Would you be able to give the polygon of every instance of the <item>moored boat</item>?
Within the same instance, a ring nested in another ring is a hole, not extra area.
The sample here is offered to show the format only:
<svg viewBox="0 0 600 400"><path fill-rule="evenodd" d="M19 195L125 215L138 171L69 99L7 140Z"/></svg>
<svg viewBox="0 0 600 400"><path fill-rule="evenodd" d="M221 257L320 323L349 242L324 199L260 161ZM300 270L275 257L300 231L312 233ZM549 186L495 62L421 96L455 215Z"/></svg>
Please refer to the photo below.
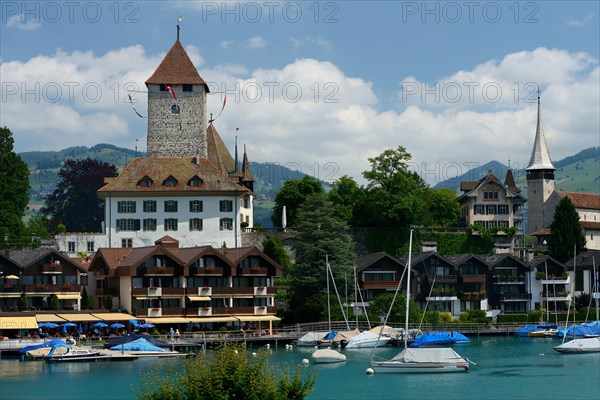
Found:
<svg viewBox="0 0 600 400"><path fill-rule="evenodd" d="M371 366L376 373L428 373L465 372L469 370L469 362L452 349L443 347L441 348L406 348L390 360L380 361L371 361Z"/></svg>
<svg viewBox="0 0 600 400"><path fill-rule="evenodd" d="M586 353L591 353L600 352L600 337L596 337L592 338L577 338L570 341L554 347L557 352L565 354Z"/></svg>
<svg viewBox="0 0 600 400"><path fill-rule="evenodd" d="M105 359L110 357L103 354L98 351L94 351L90 349L78 348L74 348L69 345L65 343L66 344L58 344L52 347L52 349L48 355L44 359L47 363L62 362L85 362L96 361L100 359ZM63 347L68 349L67 353L55 354L56 349Z"/></svg>
<svg viewBox="0 0 600 400"><path fill-rule="evenodd" d="M311 356L315 363L335 363L342 362L346 361L346 356L335 350L327 348L323 349L318 349L313 352Z"/></svg>

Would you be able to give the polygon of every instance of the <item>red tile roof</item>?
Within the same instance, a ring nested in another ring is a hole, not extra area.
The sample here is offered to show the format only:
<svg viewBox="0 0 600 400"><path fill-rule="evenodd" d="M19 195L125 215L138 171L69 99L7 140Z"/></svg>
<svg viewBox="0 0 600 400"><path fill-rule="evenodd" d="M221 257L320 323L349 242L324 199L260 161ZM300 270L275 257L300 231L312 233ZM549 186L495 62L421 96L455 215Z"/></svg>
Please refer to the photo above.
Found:
<svg viewBox="0 0 600 400"><path fill-rule="evenodd" d="M121 192L155 193L184 192L249 192L247 188L240 186L206 159L200 159L197 164L192 157L168 158L153 157L149 158L135 158L122 170L118 177L110 180L98 191L99 197L106 197L108 193ZM188 181L195 176L201 178L203 182L201 186L188 186ZM163 186L162 184L170 175L178 181L175 186ZM154 182L148 187L137 184L146 175Z"/></svg>
<svg viewBox="0 0 600 400"><path fill-rule="evenodd" d="M600 230L600 222L586 221L580 221L580 224L584 229L589 230Z"/></svg>
<svg viewBox="0 0 600 400"><path fill-rule="evenodd" d="M592 193L574 192L559 191L555 191L558 196L562 199L566 196L569 197L575 208L579 208L600 210L600 196Z"/></svg>
<svg viewBox="0 0 600 400"><path fill-rule="evenodd" d="M147 84L189 84L204 85L207 92L209 91L206 83L201 77L178 39L173 45L167 54L153 74L145 83Z"/></svg>

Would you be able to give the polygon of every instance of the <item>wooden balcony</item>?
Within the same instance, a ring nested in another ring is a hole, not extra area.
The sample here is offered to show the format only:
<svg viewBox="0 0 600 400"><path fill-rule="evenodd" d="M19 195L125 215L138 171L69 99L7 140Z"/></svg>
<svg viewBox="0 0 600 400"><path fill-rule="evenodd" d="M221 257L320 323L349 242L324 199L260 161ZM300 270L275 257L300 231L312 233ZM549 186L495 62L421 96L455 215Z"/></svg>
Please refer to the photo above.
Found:
<svg viewBox="0 0 600 400"><path fill-rule="evenodd" d="M479 292L464 292L459 298L462 300L482 300L487 297L486 296L486 295Z"/></svg>
<svg viewBox="0 0 600 400"><path fill-rule="evenodd" d="M9 284L2 284L4 285L0 285L0 293L20 293L21 291L21 285Z"/></svg>
<svg viewBox="0 0 600 400"><path fill-rule="evenodd" d="M36 284L32 285L24 285L23 288L25 292L29 293L42 292L46 293L47 292L51 293L68 292L77 292L77 293L81 292L81 285L77 284L65 284L61 285L45 284Z"/></svg>
<svg viewBox="0 0 600 400"><path fill-rule="evenodd" d="M63 272L63 265L61 264L51 263L47 263L42 265L42 274L62 274Z"/></svg>
<svg viewBox="0 0 600 400"><path fill-rule="evenodd" d="M393 289L397 288L398 284L398 281L363 281L363 288L366 289Z"/></svg>
<svg viewBox="0 0 600 400"><path fill-rule="evenodd" d="M486 281L486 275L484 274L482 275L463 275L462 278L463 283L485 283Z"/></svg>
<svg viewBox="0 0 600 400"><path fill-rule="evenodd" d="M174 267L145 267L144 273L143 271L144 276L173 276L174 274Z"/></svg>
<svg viewBox="0 0 600 400"><path fill-rule="evenodd" d="M184 288L162 287L162 296L181 296L185 295L185 288Z"/></svg>
<svg viewBox="0 0 600 400"><path fill-rule="evenodd" d="M213 287L212 290L213 296L242 296L240 295L253 296L254 294L254 287L235 288L227 287L226 288L220 287Z"/></svg>
<svg viewBox="0 0 600 400"><path fill-rule="evenodd" d="M429 277L429 282L433 284L434 278L436 283L449 283L454 284L452 283L457 283L457 279L458 280L456 275L435 275Z"/></svg>
<svg viewBox="0 0 600 400"><path fill-rule="evenodd" d="M245 267L243 268L237 268L238 276L264 276L268 274L268 268L264 267Z"/></svg>
<svg viewBox="0 0 600 400"><path fill-rule="evenodd" d="M207 267L203 268L200 268L192 269L190 273L190 275L195 276L222 276L224 272L224 268L222 267Z"/></svg>

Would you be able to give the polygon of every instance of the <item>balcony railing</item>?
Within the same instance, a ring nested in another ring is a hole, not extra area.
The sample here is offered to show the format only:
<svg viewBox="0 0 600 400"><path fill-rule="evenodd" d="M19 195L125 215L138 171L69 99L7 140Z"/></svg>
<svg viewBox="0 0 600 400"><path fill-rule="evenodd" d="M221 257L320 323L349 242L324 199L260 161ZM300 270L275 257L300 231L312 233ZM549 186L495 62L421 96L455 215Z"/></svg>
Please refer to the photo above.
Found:
<svg viewBox="0 0 600 400"><path fill-rule="evenodd" d="M242 268L238 268L238 275L247 276L256 276L267 275L268 271L268 268L264 267L244 267Z"/></svg>
<svg viewBox="0 0 600 400"><path fill-rule="evenodd" d="M204 268L199 268L191 269L190 274L192 276L212 276L216 275L221 276L224 272L224 268L222 267L202 267Z"/></svg>
<svg viewBox="0 0 600 400"><path fill-rule="evenodd" d="M34 284L30 285L24 285L23 287L24 291L29 293L40 292L81 292L81 285L77 284L60 284L62 285L54 284Z"/></svg>
<svg viewBox="0 0 600 400"><path fill-rule="evenodd" d="M429 277L429 281L430 283L434 281L434 279L436 283L456 283L457 281L457 276L455 275L434 275L436 276L431 276Z"/></svg>
<svg viewBox="0 0 600 400"><path fill-rule="evenodd" d="M395 289L398 285L398 281L363 281L363 288L366 289Z"/></svg>
<svg viewBox="0 0 600 400"><path fill-rule="evenodd" d="M520 301L531 300L532 298L532 294L528 293L519 293L517 294L499 294L498 297L499 301Z"/></svg>
<svg viewBox="0 0 600 400"><path fill-rule="evenodd" d="M42 274L62 274L63 272L63 265L61 264L51 263L47 263L42 265Z"/></svg>
<svg viewBox="0 0 600 400"><path fill-rule="evenodd" d="M174 267L145 267L144 274L146 276L173 276L174 272Z"/></svg>
<svg viewBox="0 0 600 400"><path fill-rule="evenodd" d="M21 292L21 285L9 284L2 284L4 285L0 285L0 292L5 293L10 293L14 292L19 293Z"/></svg>
<svg viewBox="0 0 600 400"><path fill-rule="evenodd" d="M486 296L486 294L485 293L477 292L465 292L460 296L459 296L461 300L481 300L485 298Z"/></svg>
<svg viewBox="0 0 600 400"><path fill-rule="evenodd" d="M485 283L486 281L486 275L482 274L483 275L463 275L461 280L465 283Z"/></svg>

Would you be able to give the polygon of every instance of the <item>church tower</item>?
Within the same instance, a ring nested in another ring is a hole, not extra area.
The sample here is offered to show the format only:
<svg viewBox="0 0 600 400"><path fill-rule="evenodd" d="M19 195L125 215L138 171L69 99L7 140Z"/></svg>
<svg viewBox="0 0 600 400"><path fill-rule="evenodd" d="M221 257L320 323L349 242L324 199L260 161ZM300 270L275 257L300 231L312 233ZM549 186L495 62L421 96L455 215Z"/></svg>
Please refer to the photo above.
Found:
<svg viewBox="0 0 600 400"><path fill-rule="evenodd" d="M199 74L180 42L178 38L153 74L145 83L148 90L148 122L147 149L149 157L188 157L207 158L206 117L206 96L209 91L208 86Z"/></svg>
<svg viewBox="0 0 600 400"><path fill-rule="evenodd" d="M528 233L531 234L547 227L552 221L553 215L545 215L545 203L554 191L555 186L554 179L554 172L556 169L552 163L546 143L541 118L540 98L538 95L538 104L537 125L534 145L529 163L526 168L526 173L528 188Z"/></svg>

